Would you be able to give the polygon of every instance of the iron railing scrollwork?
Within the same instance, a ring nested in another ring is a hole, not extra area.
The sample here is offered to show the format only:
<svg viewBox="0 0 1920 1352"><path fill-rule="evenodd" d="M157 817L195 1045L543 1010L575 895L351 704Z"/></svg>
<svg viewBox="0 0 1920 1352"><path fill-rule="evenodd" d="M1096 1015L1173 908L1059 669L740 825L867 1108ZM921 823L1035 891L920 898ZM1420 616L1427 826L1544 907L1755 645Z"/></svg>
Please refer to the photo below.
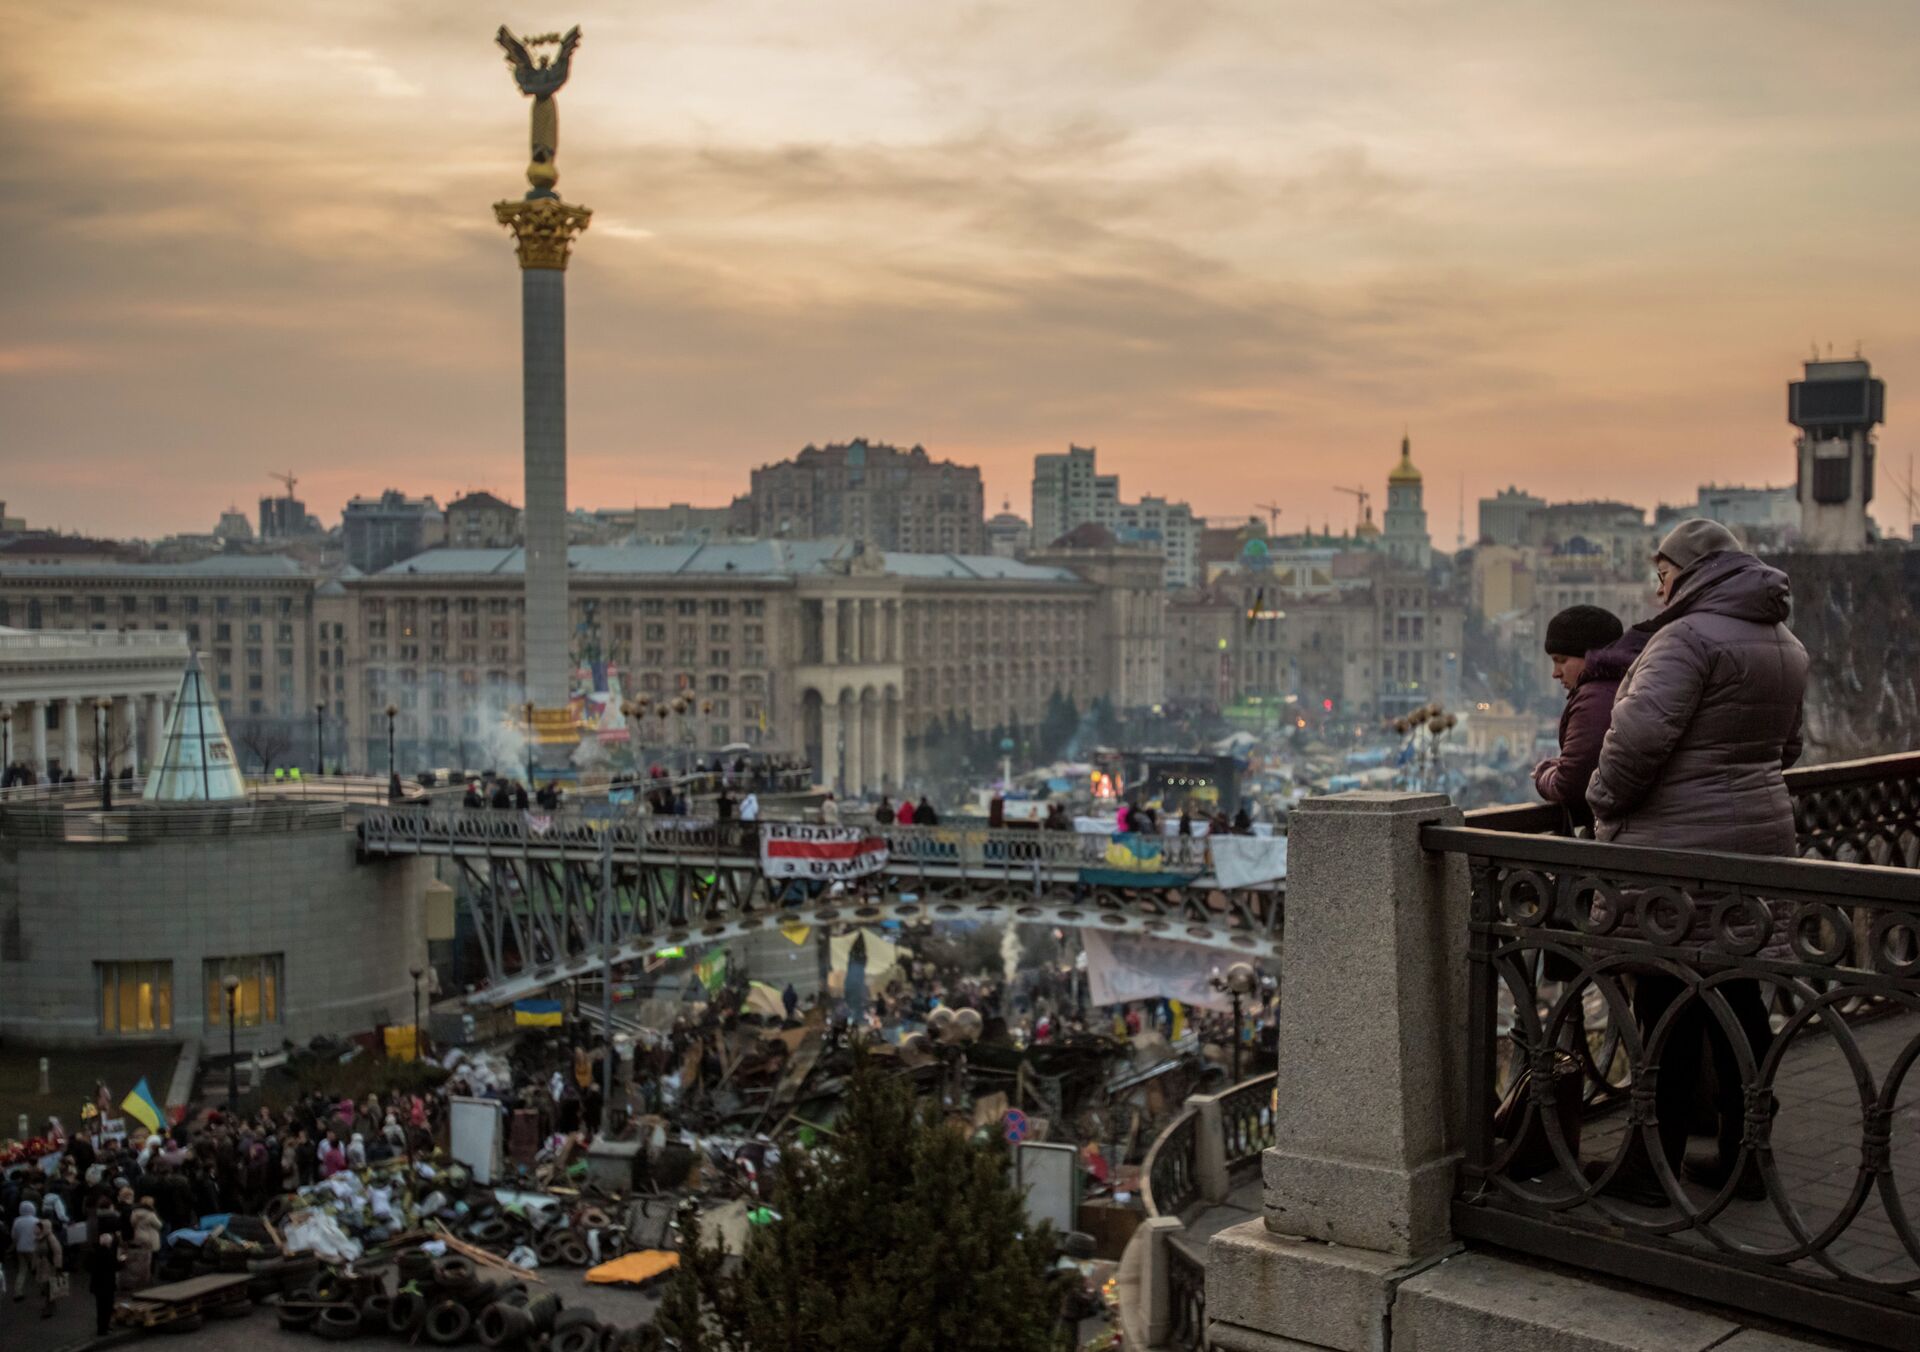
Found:
<svg viewBox="0 0 1920 1352"><path fill-rule="evenodd" d="M1453 1220L1456 1233L1889 1347L1920 1347L1920 1192L1910 1174L1920 1163L1910 1126L1920 1082L1920 757L1900 757L1791 774L1803 859L1781 859L1606 844L1481 826L1426 828L1426 846L1466 856L1470 881L1466 1158ZM1687 1158L1689 1129L1703 1127L1711 1144ZM1860 1011L1895 1016L1860 1024Z"/></svg>
<svg viewBox="0 0 1920 1352"><path fill-rule="evenodd" d="M1276 1131L1275 1096L1278 1076L1276 1070L1242 1083L1221 1097L1220 1106L1225 1158L1230 1172L1243 1165L1257 1163L1263 1151L1274 1144Z"/></svg>
<svg viewBox="0 0 1920 1352"><path fill-rule="evenodd" d="M1200 1197L1198 1154L1200 1115L1196 1109L1189 1108L1155 1141L1143 1170L1146 1180L1144 1202L1149 1216L1177 1216Z"/></svg>
<svg viewBox="0 0 1920 1352"><path fill-rule="evenodd" d="M1205 1264L1189 1255L1178 1240L1170 1240L1166 1246L1171 1322L1168 1338L1170 1345L1181 1352L1204 1352L1210 1345L1207 1333Z"/></svg>

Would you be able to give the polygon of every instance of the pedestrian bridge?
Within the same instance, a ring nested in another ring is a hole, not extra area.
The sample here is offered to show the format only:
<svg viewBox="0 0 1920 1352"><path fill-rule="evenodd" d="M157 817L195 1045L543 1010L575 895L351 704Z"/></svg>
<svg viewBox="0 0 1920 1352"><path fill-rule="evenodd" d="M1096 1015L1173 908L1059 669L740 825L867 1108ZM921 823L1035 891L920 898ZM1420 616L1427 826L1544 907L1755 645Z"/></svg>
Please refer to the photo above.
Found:
<svg viewBox="0 0 1920 1352"><path fill-rule="evenodd" d="M1117 836L969 826L868 827L887 847L887 864L878 872L843 885L765 876L753 827L745 823L579 810L548 814L396 805L356 810L360 847L365 856L431 855L450 858L463 872L464 896L490 979L474 1000L498 1006L613 963L644 959L663 947L716 942L781 926L935 920L989 920L1078 927L1167 938L1246 956L1273 957L1279 950L1284 882L1277 879L1248 886L1221 886L1206 838Z"/></svg>

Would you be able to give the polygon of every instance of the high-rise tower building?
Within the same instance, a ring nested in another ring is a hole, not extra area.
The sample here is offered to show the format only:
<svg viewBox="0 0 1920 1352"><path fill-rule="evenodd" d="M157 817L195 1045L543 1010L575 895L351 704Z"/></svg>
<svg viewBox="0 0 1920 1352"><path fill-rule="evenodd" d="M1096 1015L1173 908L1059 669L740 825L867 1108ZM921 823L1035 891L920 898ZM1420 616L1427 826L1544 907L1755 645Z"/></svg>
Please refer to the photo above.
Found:
<svg viewBox="0 0 1920 1352"><path fill-rule="evenodd" d="M1796 442L1801 547L1814 551L1839 553L1863 551L1871 542L1867 507L1872 498L1875 449L1872 430L1884 417L1884 382L1872 377L1868 360L1857 358L1849 360L1807 361L1804 379L1789 385L1789 422L1801 430Z"/></svg>
<svg viewBox="0 0 1920 1352"><path fill-rule="evenodd" d="M1431 546L1427 518L1423 503L1423 476L1410 460L1410 437L1403 436L1400 461L1388 477L1388 494L1381 545L1395 561L1409 567L1424 570L1431 564Z"/></svg>

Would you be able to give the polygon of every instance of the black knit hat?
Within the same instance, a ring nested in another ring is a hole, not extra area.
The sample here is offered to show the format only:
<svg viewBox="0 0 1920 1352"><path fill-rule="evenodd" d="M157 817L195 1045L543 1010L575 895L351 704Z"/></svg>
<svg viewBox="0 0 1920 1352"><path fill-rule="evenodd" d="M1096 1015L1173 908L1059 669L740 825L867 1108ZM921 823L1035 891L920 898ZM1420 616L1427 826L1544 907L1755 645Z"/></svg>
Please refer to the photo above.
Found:
<svg viewBox="0 0 1920 1352"><path fill-rule="evenodd" d="M1545 652L1551 656L1583 657L1590 651L1608 646L1620 638L1623 632L1622 622L1607 610L1591 605L1576 605L1561 611L1550 620L1545 637Z"/></svg>

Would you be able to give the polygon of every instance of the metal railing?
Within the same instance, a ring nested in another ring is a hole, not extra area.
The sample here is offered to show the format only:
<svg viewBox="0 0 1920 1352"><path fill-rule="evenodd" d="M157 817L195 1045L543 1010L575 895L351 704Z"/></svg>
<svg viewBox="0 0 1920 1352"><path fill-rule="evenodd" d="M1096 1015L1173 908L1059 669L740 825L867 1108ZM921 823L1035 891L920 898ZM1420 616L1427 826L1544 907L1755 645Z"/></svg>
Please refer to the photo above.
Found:
<svg viewBox="0 0 1920 1352"><path fill-rule="evenodd" d="M1164 1247L1171 1318L1167 1341L1179 1352L1203 1352L1209 1346L1206 1312L1206 1272L1204 1263L1194 1258L1177 1242L1170 1242Z"/></svg>
<svg viewBox="0 0 1920 1352"><path fill-rule="evenodd" d="M1277 1071L1242 1082L1222 1097L1219 1104L1225 1158L1230 1175L1249 1165L1257 1165L1263 1151L1274 1144L1276 1131L1275 1097L1277 1086Z"/></svg>
<svg viewBox="0 0 1920 1352"><path fill-rule="evenodd" d="M689 816L662 816L575 806L551 812L436 807L371 808L361 816L363 838L370 847L501 847L556 848L572 845L596 848L610 834L614 850L694 858L751 857L759 850L755 824ZM1133 875L1144 887L1197 878L1211 871L1211 858L1204 837L1128 836L963 826L882 827L855 819L844 824L865 829L886 844L891 872L1027 873L1033 870L1098 874L1118 884Z"/></svg>
<svg viewBox="0 0 1920 1352"><path fill-rule="evenodd" d="M1155 1140L1143 1165L1143 1200L1148 1216L1177 1216L1200 1197L1199 1162L1198 1158L1200 1119L1197 1109L1189 1107Z"/></svg>
<svg viewBox="0 0 1920 1352"><path fill-rule="evenodd" d="M1889 1347L1920 1347L1920 1242L1898 1179L1895 1126L1920 1084L1910 1072L1920 1053L1920 834L1920 754L1790 773L1802 859L1627 847L1544 834L1537 809L1471 813L1462 828L1427 827L1425 846L1466 856L1470 878L1466 1158L1453 1218L1455 1233ZM1712 1126L1718 1159L1685 1160L1689 1128L1702 1118ZM1822 1099L1800 1070L1824 1057L1832 1072ZM1623 1128L1610 1134L1594 1103L1625 1105ZM1850 1018L1855 1011L1905 1015L1870 1028Z"/></svg>
<svg viewBox="0 0 1920 1352"><path fill-rule="evenodd" d="M122 844L173 839L229 836L238 834L328 830L339 831L345 826L345 805L340 803L258 800L227 803L199 804L139 804L106 812L59 805L0 806L0 838L73 843Z"/></svg>

